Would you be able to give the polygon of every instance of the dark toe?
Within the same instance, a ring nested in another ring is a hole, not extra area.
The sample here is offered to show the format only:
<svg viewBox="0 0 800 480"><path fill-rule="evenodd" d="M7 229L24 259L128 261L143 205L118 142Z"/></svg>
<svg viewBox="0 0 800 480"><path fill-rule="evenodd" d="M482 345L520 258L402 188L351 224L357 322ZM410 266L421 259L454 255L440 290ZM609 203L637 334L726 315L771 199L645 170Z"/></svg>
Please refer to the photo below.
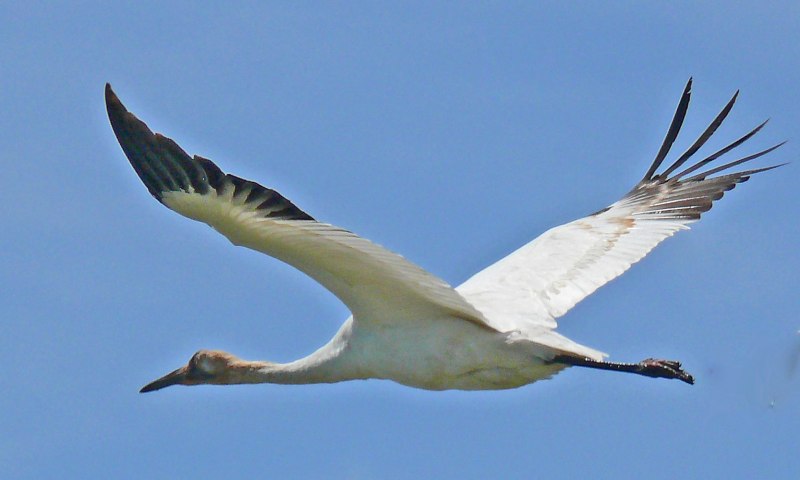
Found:
<svg viewBox="0 0 800 480"><path fill-rule="evenodd" d="M642 369L642 373L649 376L660 378L668 378L677 379L689 384L694 384L694 377L690 374L681 368L681 362L675 361L649 358L640 362Z"/></svg>

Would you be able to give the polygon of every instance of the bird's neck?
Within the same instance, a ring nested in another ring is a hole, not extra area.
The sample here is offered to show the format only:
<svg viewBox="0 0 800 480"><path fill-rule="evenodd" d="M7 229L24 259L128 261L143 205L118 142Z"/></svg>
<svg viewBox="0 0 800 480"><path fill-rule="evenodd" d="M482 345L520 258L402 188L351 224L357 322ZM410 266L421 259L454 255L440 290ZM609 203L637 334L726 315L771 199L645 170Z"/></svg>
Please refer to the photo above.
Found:
<svg viewBox="0 0 800 480"><path fill-rule="evenodd" d="M307 357L288 363L277 363L262 361L247 361L241 360L231 365L220 383L265 383L288 384L331 383L347 380L367 378L354 360L348 353L347 343L349 336L349 325L345 324L331 341Z"/></svg>
<svg viewBox="0 0 800 480"><path fill-rule="evenodd" d="M332 366L330 362L317 362L307 356L306 358L285 364L262 361L241 361L231 365L225 375L220 379L220 383L231 384L251 384L264 383L289 384L331 383L349 379L351 378Z"/></svg>

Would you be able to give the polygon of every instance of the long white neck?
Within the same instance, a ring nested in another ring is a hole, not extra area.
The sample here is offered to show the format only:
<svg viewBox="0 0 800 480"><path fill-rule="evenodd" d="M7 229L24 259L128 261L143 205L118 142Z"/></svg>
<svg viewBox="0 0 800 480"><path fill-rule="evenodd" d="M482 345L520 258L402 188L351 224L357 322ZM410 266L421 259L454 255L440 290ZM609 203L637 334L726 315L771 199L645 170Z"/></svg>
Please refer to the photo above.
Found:
<svg viewBox="0 0 800 480"><path fill-rule="evenodd" d="M240 361L232 364L221 383L265 383L290 384L332 383L351 379L366 378L348 355L347 343L349 338L350 322L346 322L337 334L325 345L307 357L285 364L260 361Z"/></svg>

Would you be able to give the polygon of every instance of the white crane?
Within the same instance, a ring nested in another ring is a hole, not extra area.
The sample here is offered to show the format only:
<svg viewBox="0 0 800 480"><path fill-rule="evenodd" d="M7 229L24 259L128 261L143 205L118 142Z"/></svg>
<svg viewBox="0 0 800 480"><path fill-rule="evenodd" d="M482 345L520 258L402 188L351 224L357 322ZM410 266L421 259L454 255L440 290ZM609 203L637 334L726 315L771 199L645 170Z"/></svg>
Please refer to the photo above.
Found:
<svg viewBox="0 0 800 480"><path fill-rule="evenodd" d="M699 173L703 167L746 141L764 127L766 121L729 145L679 172L684 163L708 140L728 114L738 95L738 91L701 135L672 165L657 173L679 131L688 108L692 79L688 81L665 139L644 178L622 199L595 213L550 230L474 276L456 289L404 258L339 227L317 221L274 190L221 171L212 161L198 156L190 157L172 140L154 132L125 108L107 83L105 93L110 122L123 151L150 193L161 203L180 214L207 224L237 245L259 251L294 266L319 282L345 303L352 314L328 343L306 357L286 364L243 360L223 351L200 350L191 357L188 364L141 388L145 393L172 385L269 383L290 384L325 383L371 378L388 379L410 386L433 390L454 389L473 390L514 388L550 377L569 366L580 366L695 382L677 361L647 359L635 364L605 362L606 353L578 344L556 332L556 319L604 284L623 273L662 241L700 218L724 193L755 174L780 165L713 176L719 172L769 153L782 144Z"/></svg>

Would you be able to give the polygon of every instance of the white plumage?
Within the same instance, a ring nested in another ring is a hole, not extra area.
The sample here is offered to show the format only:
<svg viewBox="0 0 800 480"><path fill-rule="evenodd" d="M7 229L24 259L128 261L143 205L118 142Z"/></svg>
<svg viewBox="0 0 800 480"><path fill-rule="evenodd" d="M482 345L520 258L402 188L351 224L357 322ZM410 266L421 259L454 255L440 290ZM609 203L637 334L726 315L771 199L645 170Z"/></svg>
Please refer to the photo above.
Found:
<svg viewBox="0 0 800 480"><path fill-rule="evenodd" d="M189 156L172 140L153 132L124 107L108 85L105 98L112 127L128 159L152 195L169 208L185 216L208 224L235 244L247 247L284 261L312 277L342 300L353 313L330 342L304 359L286 364L246 361L224 352L201 350L186 365L142 388L143 393L175 384L288 383L332 382L355 379L382 378L425 389L508 389L548 377L567 367L575 365L694 382L678 362L650 359L634 364L604 362L605 353L576 343L556 332L556 320L581 300L628 269L664 239L689 226L727 190L770 167L712 176L726 169L764 155L779 145L699 174L695 172L746 141L765 125L760 125L736 141L682 171L675 173L710 137L732 108L736 94L688 150L662 173L657 173L682 125L691 92L691 79L687 84L665 140L646 176L625 197L599 212L552 229L477 274L455 289L439 278L399 256L344 229L317 221L273 190L223 172L211 160Z"/></svg>

